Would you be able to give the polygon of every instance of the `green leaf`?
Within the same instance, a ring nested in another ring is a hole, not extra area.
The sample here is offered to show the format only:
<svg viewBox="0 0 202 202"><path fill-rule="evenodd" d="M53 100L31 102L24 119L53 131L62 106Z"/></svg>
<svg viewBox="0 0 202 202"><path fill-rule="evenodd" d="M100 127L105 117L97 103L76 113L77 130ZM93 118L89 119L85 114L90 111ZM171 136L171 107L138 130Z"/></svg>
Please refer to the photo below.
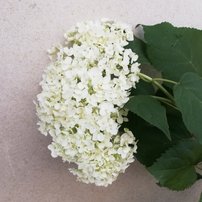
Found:
<svg viewBox="0 0 202 202"><path fill-rule="evenodd" d="M196 74L192 73L187 73L182 76L182 77L179 83L175 86L174 91L174 96L177 107L179 108L182 114L183 118L183 120L188 130L196 136L202 144L202 118L201 120L202 112L202 78Z"/></svg>
<svg viewBox="0 0 202 202"><path fill-rule="evenodd" d="M146 95L140 95L136 96L133 96L128 102L125 106L128 109L132 112L136 114L151 124L155 126L164 132L169 139L170 139L170 135L168 123L167 124L166 112L165 108L155 99L153 97Z"/></svg>
<svg viewBox="0 0 202 202"><path fill-rule="evenodd" d="M156 159L160 157L163 152L171 146L171 144L170 142L161 131L154 127L148 127L143 129L142 128L141 134L140 132L138 136L136 136L138 140L138 147L137 152L135 155L138 161L145 165L146 167L150 166L154 163Z"/></svg>
<svg viewBox="0 0 202 202"><path fill-rule="evenodd" d="M124 48L130 49L138 55L138 59L137 61L142 64L150 64L146 56L146 52L145 47L146 47L144 42L143 41L139 39L134 36L134 40L129 42L129 44Z"/></svg>
<svg viewBox="0 0 202 202"><path fill-rule="evenodd" d="M166 106L167 118L171 135L171 138L173 143L177 143L182 140L184 139L191 138L193 137L187 129L185 125L184 124L181 113L178 111L168 106Z"/></svg>
<svg viewBox="0 0 202 202"><path fill-rule="evenodd" d="M136 152L135 156L139 162L146 166L150 166L154 163L156 159L160 157L162 153L166 151L171 145L171 143L168 139L163 133L163 132L155 127L151 126L148 122L144 121L143 119L136 115L131 112L128 114L129 122L125 122L126 125L122 127L126 127L130 129L133 133L138 141L137 143L138 145L137 154Z"/></svg>
<svg viewBox="0 0 202 202"><path fill-rule="evenodd" d="M131 94L132 95L153 95L155 92L153 86L149 83L142 80L140 80L137 84L135 89L133 88L132 87Z"/></svg>
<svg viewBox="0 0 202 202"><path fill-rule="evenodd" d="M190 139L191 140L186 140L182 141L177 145L169 149L150 167L148 169L151 173L158 180L160 185L168 188L172 190L183 190L188 187L192 185L197 179L197 174L195 171L195 167L194 167L198 162L202 161L202 145L195 141Z"/></svg>
<svg viewBox="0 0 202 202"><path fill-rule="evenodd" d="M147 44L146 47L147 51L147 55L151 63L157 70L161 71L164 78L170 79L175 81L179 81L180 77L187 72L196 72L202 76L202 59L201 55L202 51L202 31L197 29L189 28L179 28L175 27L169 23L164 22L164 23L159 24L152 26L147 26L143 25L144 33L144 37Z"/></svg>

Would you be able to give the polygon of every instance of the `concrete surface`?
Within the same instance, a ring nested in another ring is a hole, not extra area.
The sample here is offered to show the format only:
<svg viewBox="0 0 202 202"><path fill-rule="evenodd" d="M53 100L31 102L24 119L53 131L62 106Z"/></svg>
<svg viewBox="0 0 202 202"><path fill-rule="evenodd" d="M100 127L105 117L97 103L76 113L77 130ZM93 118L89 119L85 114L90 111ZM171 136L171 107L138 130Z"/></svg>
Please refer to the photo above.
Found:
<svg viewBox="0 0 202 202"><path fill-rule="evenodd" d="M0 107L0 202L111 202L197 202L199 195L202 190L202 182L199 182L189 189L182 192L172 192L164 188L160 188L156 185L154 180L138 162L135 162L127 171L124 175L120 175L117 181L112 185L107 188L100 188L93 185L88 185L77 182L74 177L67 170L69 164L63 164L59 158L55 160L51 158L50 153L46 148L51 140L39 134L36 125L35 109L32 101L40 90L38 84L41 79L41 75L44 68L48 62L47 56L45 51L53 44L61 41L65 30L78 21L90 19L97 19L104 17L118 19L133 24L134 26L138 23L151 24L163 21L168 21L180 26L188 26L202 28L202 0L138 0L64 0L0 0L0 79L1 84Z"/></svg>

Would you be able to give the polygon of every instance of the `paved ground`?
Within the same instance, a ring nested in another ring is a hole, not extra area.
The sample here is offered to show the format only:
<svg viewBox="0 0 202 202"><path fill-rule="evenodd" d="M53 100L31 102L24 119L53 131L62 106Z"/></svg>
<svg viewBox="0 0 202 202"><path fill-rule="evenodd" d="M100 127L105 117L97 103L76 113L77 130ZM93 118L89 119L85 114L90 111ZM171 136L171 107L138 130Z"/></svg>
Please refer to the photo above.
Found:
<svg viewBox="0 0 202 202"><path fill-rule="evenodd" d="M55 43L62 40L63 33L72 25L78 21L89 19L98 19L102 17L117 19L133 24L134 26L139 23L148 24L157 23L163 21L168 21L180 26L189 26L202 28L202 0L169 0L165 1L159 0L124 0L60 0L56 1L52 0L0 0L0 79L1 83L0 108L0 202L111 202L197 202L199 195L202 189L202 182L196 184L190 189L183 192L173 192L157 187L153 179L137 161L129 168L125 174L120 176L116 182L111 186L107 188L99 188L92 185L87 185L77 182L73 176L67 171L68 164L63 164L60 159L52 159L49 152L46 148L50 141L50 139L44 137L37 132L35 110L32 102L39 90L38 83L41 79L42 72L48 61L45 50Z"/></svg>

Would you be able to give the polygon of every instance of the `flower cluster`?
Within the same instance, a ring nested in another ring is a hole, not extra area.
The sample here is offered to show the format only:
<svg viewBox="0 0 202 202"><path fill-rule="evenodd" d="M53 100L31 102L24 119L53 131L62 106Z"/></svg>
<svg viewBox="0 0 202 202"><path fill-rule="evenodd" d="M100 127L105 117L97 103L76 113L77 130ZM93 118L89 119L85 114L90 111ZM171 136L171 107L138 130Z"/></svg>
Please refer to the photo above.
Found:
<svg viewBox="0 0 202 202"><path fill-rule="evenodd" d="M98 22L88 22L78 23L72 30L65 34L65 44L52 48L49 52L52 61L45 71L41 85L42 91L37 97L38 102L36 106L39 119L39 130L45 135L50 134L52 137L52 142L48 147L51 151L52 157L60 156L65 161L76 163L77 167L69 169L73 174L77 175L79 180L88 183L95 183L96 185L105 186L112 183L117 177L119 173L124 172L130 163L134 161L133 154L137 148L135 138L131 131L125 128L123 131L119 131L121 124L127 120L127 110L123 109L124 104L128 101L131 87L134 87L139 78L137 74L140 70L137 61L138 56L129 49L124 48L133 37L132 29L127 25L115 22L103 20Z"/></svg>

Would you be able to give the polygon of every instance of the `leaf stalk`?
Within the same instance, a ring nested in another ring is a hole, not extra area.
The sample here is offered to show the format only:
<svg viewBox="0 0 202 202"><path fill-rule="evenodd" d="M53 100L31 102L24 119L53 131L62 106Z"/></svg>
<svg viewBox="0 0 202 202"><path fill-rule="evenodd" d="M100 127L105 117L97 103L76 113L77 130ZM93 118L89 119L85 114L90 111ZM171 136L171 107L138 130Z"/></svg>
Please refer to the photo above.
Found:
<svg viewBox="0 0 202 202"><path fill-rule="evenodd" d="M171 100L173 104L175 104L174 97L160 84L156 79L160 80L159 79L161 78L156 78L154 79L150 77L149 76L142 73L138 73L138 75L141 79L145 81L153 84L157 87Z"/></svg>

